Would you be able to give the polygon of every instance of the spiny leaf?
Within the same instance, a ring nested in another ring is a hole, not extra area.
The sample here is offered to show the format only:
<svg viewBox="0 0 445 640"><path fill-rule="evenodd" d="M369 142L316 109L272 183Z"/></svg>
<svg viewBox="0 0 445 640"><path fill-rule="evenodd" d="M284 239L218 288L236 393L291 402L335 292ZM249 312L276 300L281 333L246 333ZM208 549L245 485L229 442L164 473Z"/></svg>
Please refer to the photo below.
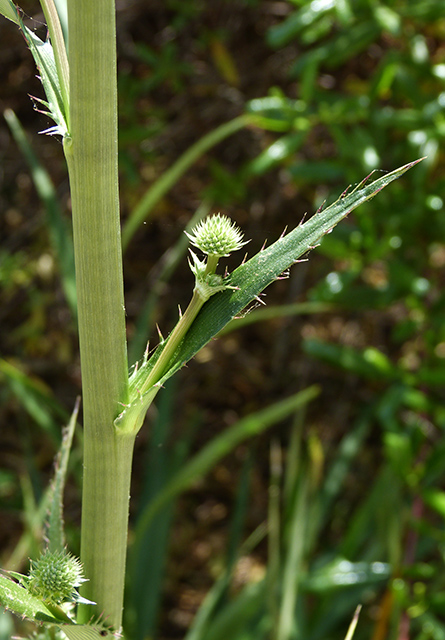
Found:
<svg viewBox="0 0 445 640"><path fill-rule="evenodd" d="M55 476L51 488L51 505L48 520L46 533L48 540L48 550L55 552L63 551L65 544L63 520L63 496L69 456L79 408L80 400L78 397L71 418L63 434L61 447L57 457Z"/></svg>
<svg viewBox="0 0 445 640"><path fill-rule="evenodd" d="M32 594L23 586L0 574L0 605L20 617L42 624L59 627L70 640L115 640L121 637L119 633L114 632L100 623L93 623L89 625L76 625L66 614L60 606L47 604ZM21 574L14 574L18 579Z"/></svg>
<svg viewBox="0 0 445 640"><path fill-rule="evenodd" d="M337 201L324 210L318 211L308 220L237 268L231 275L230 283L236 290L228 290L214 296L205 304L173 357L168 370L160 382L164 382L180 368L247 306L260 295L263 290L316 245L324 235L328 233L354 209L372 197L423 159L422 158L401 167L366 185L372 174L366 178L350 193L344 192ZM156 361L162 349L162 344L151 358L150 364Z"/></svg>
<svg viewBox="0 0 445 640"><path fill-rule="evenodd" d="M18 616L39 622L56 623L66 622L68 619L64 613L60 608L49 607L38 598L30 594L27 589L0 574L0 604L5 608L10 610Z"/></svg>
<svg viewBox="0 0 445 640"><path fill-rule="evenodd" d="M49 41L44 42L29 29L23 25L21 27L40 74L40 78L46 95L47 101L38 100L48 109L47 113L57 124L44 132L48 133L57 134L63 137L68 136L68 128L66 112L64 104L52 46Z"/></svg>
<svg viewBox="0 0 445 640"><path fill-rule="evenodd" d="M156 384L149 389L145 394L139 396L136 401L125 407L123 411L118 416L114 422L117 432L124 436L127 433L137 433L141 427L148 409L160 389L162 388L160 384ZM130 394L131 392L131 388L134 387L133 376L130 376L129 386L130 384ZM148 375L149 368L147 372Z"/></svg>
<svg viewBox="0 0 445 640"><path fill-rule="evenodd" d="M48 129L46 133L58 134L64 137L68 135L68 99L66 87L65 88L65 99L62 93L57 67L54 55L53 47L49 41L44 42L31 30L25 26L18 10L11 0L0 0L0 13L19 26L28 45L40 74L40 78L44 88L47 100L36 100L49 110L45 112L55 121L56 126Z"/></svg>

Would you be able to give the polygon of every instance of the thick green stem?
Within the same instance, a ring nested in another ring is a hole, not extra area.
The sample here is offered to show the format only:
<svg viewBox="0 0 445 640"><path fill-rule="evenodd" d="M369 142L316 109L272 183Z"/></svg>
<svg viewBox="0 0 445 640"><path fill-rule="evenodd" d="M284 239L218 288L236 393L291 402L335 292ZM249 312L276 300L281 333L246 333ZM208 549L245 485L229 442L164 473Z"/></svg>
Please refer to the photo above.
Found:
<svg viewBox="0 0 445 640"><path fill-rule="evenodd" d="M85 583L82 594L98 604L94 607L82 606L78 622L86 622L93 616L98 616L103 612L107 623L118 629L121 627L125 570L131 470L134 436L126 435L100 438L90 437L85 432L84 467L84 479L82 505L81 557L89 582Z"/></svg>
<svg viewBox="0 0 445 640"><path fill-rule="evenodd" d="M117 435L113 423L128 398L128 386L118 188L117 145L117 110L115 12L114 0L68 0L69 38L71 137L64 145L69 169L73 216L84 421L84 467L82 509L81 558L88 580L83 591L85 597L96 602L98 606L81 610L79 618L84 621L94 614L103 614L107 622L116 627L121 627L127 534L129 487L133 442L133 436Z"/></svg>

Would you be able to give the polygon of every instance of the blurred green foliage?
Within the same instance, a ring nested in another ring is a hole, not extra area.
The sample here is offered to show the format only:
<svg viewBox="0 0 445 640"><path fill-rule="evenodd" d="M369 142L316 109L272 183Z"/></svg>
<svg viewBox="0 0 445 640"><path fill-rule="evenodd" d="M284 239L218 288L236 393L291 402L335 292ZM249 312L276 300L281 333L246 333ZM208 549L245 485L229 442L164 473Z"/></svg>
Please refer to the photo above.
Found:
<svg viewBox="0 0 445 640"><path fill-rule="evenodd" d="M223 348L209 352L220 361L208 366L205 353L196 382L210 398L199 405L193 387L167 389L148 449L136 458L136 494L140 496L139 516L198 447L213 441L203 422L223 415L222 396L236 399L232 411L243 416L310 381L319 380L323 391L315 407L297 415L292 429L275 429L269 464L269 443L260 439L253 453L241 448L244 469L217 504L234 509L216 543L208 555L205 577L183 575L177 565L196 566L190 559L214 534L210 515L207 524L195 523L196 501L208 497L218 475L231 472L219 463L185 500L168 504L156 515L137 574L146 574L128 594L127 624L134 638L183 636L194 611L198 610L186 639L274 640L344 638L356 606L363 603L356 638L438 640L445 638L444 506L445 256L445 190L443 141L445 134L445 21L442 0L295 0L287 2L167 2L164 9L134 8L137 25L123 42L120 73L120 137L123 213L127 220L150 186L198 137L246 111L254 120L249 129L209 150L159 204L149 225L140 228L127 255L129 331L139 343L161 317L171 322L165 307L191 285L181 277L179 236L201 199L237 215L256 244L292 225L306 210L313 211L373 170L389 170L423 155L428 159L325 238L307 270L299 264L273 300L288 303L291 316L262 319L255 309L247 317L250 327L223 339L231 358L228 366ZM75 385L73 323L66 322L64 337L45 319L60 312L38 256L49 250L40 234L30 251L5 243L0 256L0 288L5 305L16 306L30 286L40 285L20 305L19 317L3 346L5 362L0 369L3 421L15 420L24 439L25 464L8 464L0 477L0 504L11 519L25 506L27 526L31 532L43 493L41 486L50 455L44 456L37 473L31 453L37 446L36 424L52 444L65 411L56 402L32 358L47 358L55 344L56 373L66 365L69 383ZM140 311L159 273L168 273L149 301L144 329L135 329ZM23 559L36 542L32 538L15 557ZM217 366L226 367L227 386L215 372ZM190 529L201 528L196 542ZM20 201L12 200L11 209L20 209Z"/></svg>

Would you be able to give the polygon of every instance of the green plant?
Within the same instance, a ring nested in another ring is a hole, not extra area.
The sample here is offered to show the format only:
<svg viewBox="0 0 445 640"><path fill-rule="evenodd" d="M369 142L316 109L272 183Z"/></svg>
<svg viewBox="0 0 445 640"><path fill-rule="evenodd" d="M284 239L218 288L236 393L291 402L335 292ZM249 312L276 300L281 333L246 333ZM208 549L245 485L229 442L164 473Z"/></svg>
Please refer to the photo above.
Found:
<svg viewBox="0 0 445 640"><path fill-rule="evenodd" d="M61 627L69 638L94 638L120 631L122 619L130 474L134 442L148 408L164 382L175 373L238 314L308 251L345 216L415 164L411 163L368 184L366 180L348 194L344 193L339 200L287 234L227 275L215 274L218 258L243 244L240 234L221 216L210 218L190 232L191 241L208 255L206 263L192 253L191 267L197 281L191 304L167 339L163 339L151 357L148 351L128 378L127 367L122 268L119 227L117 168L116 64L113 2L69 2L69 75L64 43L54 5L50 2L42 3L49 25L53 50L26 28L13 4L5 0L0 5L4 14L20 26L37 61L47 94L46 106L57 125L49 131L62 136L70 177L73 217L79 331L83 384L84 433L84 471L81 558L88 581L82 589L83 598L76 614L63 608L66 599L77 600L72 594L80 579L79 575L67 585L57 585L55 597L49 597L47 589L36 588L35 570L48 558L47 551L28 578L12 574L19 582L2 579L3 603L20 614ZM248 421L231 434L233 441L291 413L311 398L310 394L293 396L272 408L256 421ZM170 487L170 496L187 482L187 474ZM220 244L219 234L222 228L229 233L229 246ZM293 549L292 566L298 567L299 549ZM304 487L296 513L305 506L306 495ZM202 458L195 461L195 468L203 465ZM257 122L247 115L242 122ZM53 545L54 528L48 536ZM185 470L193 477L193 466ZM105 623L97 622L102 613ZM291 602L296 597L289 591Z"/></svg>

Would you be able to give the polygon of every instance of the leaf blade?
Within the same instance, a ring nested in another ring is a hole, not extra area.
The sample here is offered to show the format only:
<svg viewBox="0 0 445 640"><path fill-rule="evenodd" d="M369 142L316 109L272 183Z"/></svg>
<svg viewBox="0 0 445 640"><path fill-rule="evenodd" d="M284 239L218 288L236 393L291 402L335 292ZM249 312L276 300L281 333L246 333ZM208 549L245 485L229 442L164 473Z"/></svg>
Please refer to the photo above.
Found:
<svg viewBox="0 0 445 640"><path fill-rule="evenodd" d="M13 3L9 0L0 0L0 13L6 18L10 20L19 26L20 22L19 15L17 9Z"/></svg>
<svg viewBox="0 0 445 640"><path fill-rule="evenodd" d="M0 575L0 604L6 609L10 610L17 615L23 617L39 622L61 623L65 621L56 618L51 610L39 599L31 594L23 587L5 576Z"/></svg>
<svg viewBox="0 0 445 640"><path fill-rule="evenodd" d="M205 304L182 342L161 382L161 384L178 370L245 308L260 295L262 291L307 252L327 233L353 210L372 197L423 159L422 158L405 165L389 173L366 185L372 173L366 178L349 194L344 193L337 201L323 211L319 211L308 220L237 268L232 274L230 282L237 290L228 290L214 296ZM157 351L153 357L154 361L160 355Z"/></svg>
<svg viewBox="0 0 445 640"><path fill-rule="evenodd" d="M284 419L317 397L320 389L314 385L291 396L277 402L257 412L242 418L228 429L211 441L176 472L165 487L158 493L148 505L145 511L138 521L135 544L133 551L134 557L138 557L137 546L144 537L144 532L150 524L153 517L162 506L190 487L197 479L203 476L222 458L242 442L261 433L274 424Z"/></svg>
<svg viewBox="0 0 445 640"><path fill-rule="evenodd" d="M64 522L63 519L63 495L68 467L68 462L80 404L80 396L76 401L74 409L69 422L63 433L61 446L57 457L55 474L50 489L51 493L50 508L48 516L46 536L48 540L48 549L52 552L62 552L65 547Z"/></svg>

